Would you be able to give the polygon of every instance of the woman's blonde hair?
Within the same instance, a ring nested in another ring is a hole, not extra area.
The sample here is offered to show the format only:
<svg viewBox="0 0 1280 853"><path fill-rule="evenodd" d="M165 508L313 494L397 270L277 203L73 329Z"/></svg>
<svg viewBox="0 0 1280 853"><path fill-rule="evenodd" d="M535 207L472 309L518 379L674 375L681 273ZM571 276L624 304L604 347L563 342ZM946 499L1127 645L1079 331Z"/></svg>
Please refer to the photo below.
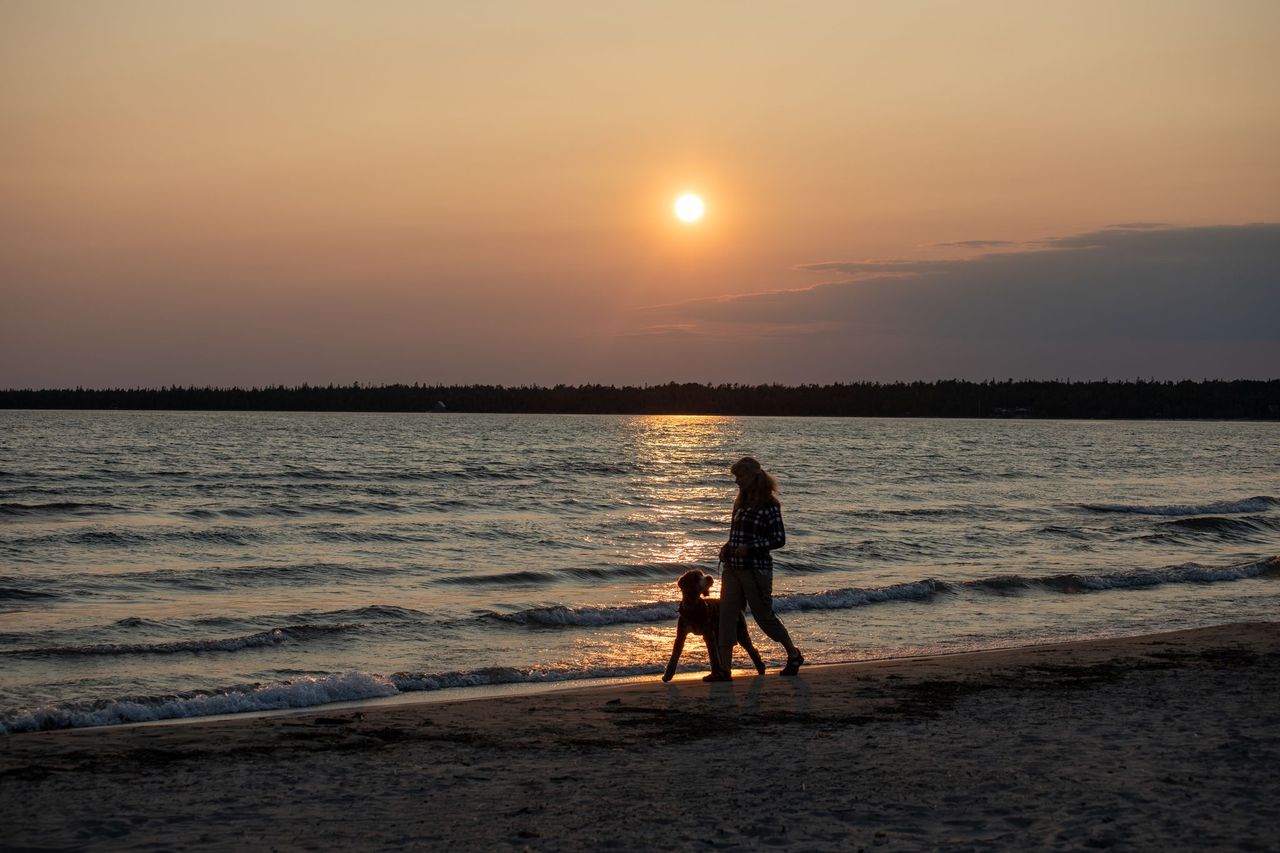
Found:
<svg viewBox="0 0 1280 853"><path fill-rule="evenodd" d="M762 467L754 457L743 457L731 467L730 472L736 476L747 475L751 477L751 481L745 485L740 485L738 494L734 503L734 510L746 507L761 509L771 506L779 506L780 502L777 496L778 486L776 479Z"/></svg>

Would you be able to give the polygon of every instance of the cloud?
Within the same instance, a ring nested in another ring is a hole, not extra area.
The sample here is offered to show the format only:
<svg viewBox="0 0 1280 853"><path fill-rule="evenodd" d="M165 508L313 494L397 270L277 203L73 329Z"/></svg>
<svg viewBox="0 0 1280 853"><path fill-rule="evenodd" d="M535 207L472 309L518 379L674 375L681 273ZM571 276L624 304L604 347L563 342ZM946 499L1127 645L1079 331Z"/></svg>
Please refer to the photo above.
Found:
<svg viewBox="0 0 1280 853"><path fill-rule="evenodd" d="M1017 241L997 240L966 240L964 241L944 242L930 244L932 247L945 248L978 249L985 248L1003 248L1021 245Z"/></svg>
<svg viewBox="0 0 1280 853"><path fill-rule="evenodd" d="M648 309L647 323L681 324L731 339L735 330L754 338L771 329L773 356L795 367L787 374L804 375L805 359L844 360L844 377L870 376L858 367L873 360L877 377L976 376L1280 376L1280 223L1185 228L1128 225L1046 240L1039 248L947 261L820 262L798 268L847 276L806 288L693 301Z"/></svg>
<svg viewBox="0 0 1280 853"><path fill-rule="evenodd" d="M832 271L851 275L861 275L871 273L918 274L947 267L950 261L880 260L874 261L840 262L824 262L799 265L796 269L810 271Z"/></svg>

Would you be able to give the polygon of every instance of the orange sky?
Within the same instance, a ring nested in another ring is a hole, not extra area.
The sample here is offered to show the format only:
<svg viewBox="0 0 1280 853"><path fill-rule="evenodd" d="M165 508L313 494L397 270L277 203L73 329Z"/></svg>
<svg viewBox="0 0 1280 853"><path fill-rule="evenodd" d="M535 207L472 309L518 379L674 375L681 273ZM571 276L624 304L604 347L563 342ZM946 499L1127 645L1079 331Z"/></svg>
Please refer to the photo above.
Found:
<svg viewBox="0 0 1280 853"><path fill-rule="evenodd" d="M1116 223L1157 222L1184 228L1280 221L1279 5L1273 2L630 4L567 3L73 2L0 2L0 297L0 387L353 381L496 382L826 381L1072 371L1067 351L1039 363L1012 342L977 338L915 361L894 356L964 329L863 330L860 349L841 344L851 318L834 315L821 345L811 325L709 323L680 311L656 323L653 307L807 287L839 279L801 266L888 258L954 260L983 251L935 244L967 240L1036 241L1094 232ZM1200 352L1205 375L1280 375L1277 341L1262 334ZM1079 375L1150 375L1187 328L1172 323L1148 350L1131 340L1078 365ZM670 204L685 189L703 194L709 215L694 227L676 222ZM671 341L671 332L699 336L697 347ZM1255 364L1232 368L1247 350Z"/></svg>

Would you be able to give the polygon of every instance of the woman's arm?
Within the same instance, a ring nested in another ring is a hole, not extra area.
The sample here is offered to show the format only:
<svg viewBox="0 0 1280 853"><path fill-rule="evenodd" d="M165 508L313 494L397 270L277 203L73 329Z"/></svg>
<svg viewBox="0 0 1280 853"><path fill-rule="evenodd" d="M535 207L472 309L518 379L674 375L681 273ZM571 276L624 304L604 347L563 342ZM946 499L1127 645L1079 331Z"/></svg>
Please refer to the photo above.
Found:
<svg viewBox="0 0 1280 853"><path fill-rule="evenodd" d="M662 678L663 682L669 682L673 677L680 657L683 649L688 630L684 617L682 616L678 619L677 628L677 632L671 656L665 672Z"/></svg>

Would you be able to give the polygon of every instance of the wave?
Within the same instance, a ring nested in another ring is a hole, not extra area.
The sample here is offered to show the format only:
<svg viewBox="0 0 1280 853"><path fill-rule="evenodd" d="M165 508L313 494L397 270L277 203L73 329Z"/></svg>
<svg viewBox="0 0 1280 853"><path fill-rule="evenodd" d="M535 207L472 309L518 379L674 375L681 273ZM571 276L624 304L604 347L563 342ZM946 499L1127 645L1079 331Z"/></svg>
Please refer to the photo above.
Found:
<svg viewBox="0 0 1280 853"><path fill-rule="evenodd" d="M316 530L308 534L317 540L329 542L360 543L435 543L440 541L439 537L427 533L404 534L376 531L320 530Z"/></svg>
<svg viewBox="0 0 1280 853"><path fill-rule="evenodd" d="M533 608L507 614L489 613L485 617L516 624L549 627L590 626L667 621L675 618L678 601L646 603L619 607L599 606L570 607L561 605ZM941 581L928 579L918 582L898 584L880 588L845 588L810 594L798 593L773 597L774 610L779 612L842 609L892 601L919 601L949 590L949 585Z"/></svg>
<svg viewBox="0 0 1280 853"><path fill-rule="evenodd" d="M325 563L304 563L278 566L261 565L183 569L162 569L109 573L77 573L31 576L0 576L0 583L20 581L44 584L56 591L46 594L55 597L65 593L88 595L163 588L192 592L212 592L233 589L249 589L263 587L332 584L342 581L384 577L399 570L388 568L377 568ZM15 598L22 594L31 598L37 595L16 587ZM0 600L4 599L6 586L0 589Z"/></svg>
<svg viewBox="0 0 1280 853"><path fill-rule="evenodd" d="M1280 556L1264 560L1218 568L1207 567L1194 563L1189 563L1149 570L1132 570L1105 574L1087 575L1071 573L1033 579L1030 584L1065 593L1079 593L1109 590L1147 588L1166 584L1189 583L1203 584L1266 577L1280 577Z"/></svg>
<svg viewBox="0 0 1280 853"><path fill-rule="evenodd" d="M1173 528L1196 531L1214 531L1229 532L1242 530L1255 529L1255 525L1244 519L1215 516L1192 516L1190 517L1182 517L1159 523L1166 528Z"/></svg>
<svg viewBox="0 0 1280 853"><path fill-rule="evenodd" d="M60 501L34 504L11 502L0 503L0 516L22 517L27 516L60 515L90 515L115 512L124 512L124 508L109 504Z"/></svg>
<svg viewBox="0 0 1280 853"><path fill-rule="evenodd" d="M1208 583L1264 577L1280 577L1280 556L1264 560L1217 568L1190 563L1149 570L1127 570L1089 575L1072 573L1044 576L1003 575L960 581L945 581L933 578L869 588L843 588L813 593L794 593L773 596L773 605L776 612L847 609L884 603L927 601L941 595L966 591L1007 595L1012 592L1037 589L1050 592L1071 593L1142 588L1172 583ZM540 627L594 627L618 624L659 622L675 619L678 602L672 601L619 606L575 606L555 605L531 608L511 613L486 612L479 617L517 625Z"/></svg>
<svg viewBox="0 0 1280 853"><path fill-rule="evenodd" d="M0 601L26 601L55 599L61 597L56 593L25 589L17 587L0 586Z"/></svg>
<svg viewBox="0 0 1280 853"><path fill-rule="evenodd" d="M293 518L314 515L367 515L410 512L412 508L403 504L383 501L357 502L352 500L323 503L282 503L245 507L194 508L174 512L176 516L200 520L219 518L253 519L258 518Z"/></svg>
<svg viewBox="0 0 1280 853"><path fill-rule="evenodd" d="M1214 502L1202 504L1172 505L1153 505L1101 504L1084 503L1076 506L1095 512L1140 514L1167 516L1190 516L1203 515L1264 512L1274 507L1280 506L1280 498L1270 496L1260 495L1237 501Z"/></svg>
<svg viewBox="0 0 1280 853"><path fill-rule="evenodd" d="M1198 531L1221 532L1252 532L1280 528L1280 517L1260 515L1233 518L1216 516L1199 516L1179 518L1162 523L1167 527L1171 527Z"/></svg>
<svg viewBox="0 0 1280 853"><path fill-rule="evenodd" d="M793 594L774 598L775 612L845 609L874 604L898 601L925 601L941 593L952 591L949 584L933 579L926 579L921 581L897 584L885 587L865 589L855 588L832 590L814 594Z"/></svg>
<svg viewBox="0 0 1280 853"><path fill-rule="evenodd" d="M365 578L371 576L381 577L391 570L374 568L367 568L336 563L304 563L276 566L269 565L181 570L158 570L101 577L114 585L118 580L146 586L160 586L209 591L213 590L313 583L317 584Z"/></svg>
<svg viewBox="0 0 1280 853"><path fill-rule="evenodd" d="M1028 589L1036 583L1035 579L1024 576L1012 575L1001 575L961 582L955 586L979 592L984 592L999 595L1004 595Z"/></svg>
<svg viewBox="0 0 1280 853"><path fill-rule="evenodd" d="M112 623L110 627L121 628L127 628L150 627L163 626L164 623L139 617L125 617Z"/></svg>
<svg viewBox="0 0 1280 853"><path fill-rule="evenodd" d="M488 685L555 682L651 675L661 671L659 664L591 669L526 670L501 667L438 674L402 672L383 675L354 671L275 682L154 697L134 697L88 703L75 702L14 711L0 717L0 735L36 731L145 722L225 714L315 707L332 703L381 698L403 693Z"/></svg>
<svg viewBox="0 0 1280 853"><path fill-rule="evenodd" d="M548 571L536 571L526 570L503 573L459 576L439 579L437 583L452 585L488 586L551 584L565 577L581 580L609 580L622 578L661 579L674 580L687 571L697 568L710 573L712 566L696 563L637 563L608 566L572 567ZM779 561L778 565L790 573L818 573L832 571L834 567L810 563L784 563Z"/></svg>
<svg viewBox="0 0 1280 853"><path fill-rule="evenodd" d="M1062 525L1047 525L1040 528L1039 532L1045 535L1063 537L1076 540L1087 541L1091 540L1095 537L1088 531L1078 528Z"/></svg>
<svg viewBox="0 0 1280 853"><path fill-rule="evenodd" d="M36 631L0 632L0 655L51 657L174 654L204 652L228 652L317 641L341 633L363 631L392 633L399 637L420 627L447 625L458 618L442 620L436 615L392 605L372 605L363 607L328 611L312 610L298 613L247 615L216 615L160 620L132 617L91 625ZM183 639L152 639L178 636Z"/></svg>
<svg viewBox="0 0 1280 853"><path fill-rule="evenodd" d="M579 606L553 605L526 609L512 613L487 612L480 617L518 625L542 627L596 627L605 625L667 621L675 618L678 601L652 602L623 606ZM775 611L841 609L893 600L921 600L946 589L946 584L931 579L919 582L900 584L878 589L847 588L812 594L795 594L775 596L773 602Z"/></svg>
<svg viewBox="0 0 1280 853"><path fill-rule="evenodd" d="M489 618L520 625L528 625L548 627L587 626L598 626L627 623L642 623L668 621L675 617L679 602L653 602L626 606L594 606L572 607L561 605L532 608L512 613L485 613L482 618Z"/></svg>
<svg viewBox="0 0 1280 853"><path fill-rule="evenodd" d="M308 707L323 704L393 695L398 691L388 678L356 672L215 691L201 691L158 697L138 697L89 703L70 703L15 711L0 719L0 734L46 730L142 722L243 712Z"/></svg>
<svg viewBox="0 0 1280 853"><path fill-rule="evenodd" d="M1193 541L1207 537L1227 541L1266 541L1269 535L1280 529L1280 517L1270 516L1223 517L1219 516L1194 516L1179 518L1161 523L1159 531L1142 537L1150 541L1171 541L1176 542Z"/></svg>
<svg viewBox="0 0 1280 853"><path fill-rule="evenodd" d="M386 480L393 481L427 482L450 481L518 481L544 478L548 476L601 475L622 475L634 473L634 466L624 463L582 462L571 458L552 462L527 464L515 468L461 463L462 467L432 470L376 469L339 470L310 468L300 468L283 472L281 476L294 479L375 482Z"/></svg>
<svg viewBox="0 0 1280 853"><path fill-rule="evenodd" d="M271 629L244 636L213 639L201 639L151 643L105 643L9 650L0 653L4 655L31 657L120 656L211 652L233 652L249 649L278 646L286 643L302 641L356 628L356 625L320 625L304 624Z"/></svg>
<svg viewBox="0 0 1280 853"><path fill-rule="evenodd" d="M609 678L624 678L654 674L662 670L662 664L644 664L638 665L585 669L557 668L540 670L505 667L491 667L468 671L459 671L435 674L399 672L388 677L400 692L415 692L466 687L524 683L544 683ZM689 669L698 669L695 663Z"/></svg>
<svg viewBox="0 0 1280 853"><path fill-rule="evenodd" d="M433 615L414 609L392 605L376 604L361 607L328 611L318 611L314 610L284 615L256 617L277 622L308 624L320 623L328 625L349 623L388 622L417 622L434 620ZM192 620L192 624L207 626L223 625L237 621L234 617L210 616Z"/></svg>
<svg viewBox="0 0 1280 853"><path fill-rule="evenodd" d="M582 579L602 579L626 577L635 578L662 578L674 580L687 571L694 568L706 569L699 564L667 563L639 563L602 567L574 567L561 570L563 574Z"/></svg>
<svg viewBox="0 0 1280 853"><path fill-rule="evenodd" d="M553 582L557 576L551 572L529 571L518 571L516 572L461 576L439 579L438 583L453 585L476 585L480 586L491 585L516 585L537 584Z"/></svg>
<svg viewBox="0 0 1280 853"><path fill-rule="evenodd" d="M185 542L202 544L247 546L269 538L265 532L246 528L170 529L156 531L126 530L87 530L57 533L5 540L5 544L23 548L35 548L53 545L68 545L98 547L144 547L162 543Z"/></svg>
<svg viewBox="0 0 1280 853"><path fill-rule="evenodd" d="M955 505L938 507L924 507L870 511L866 515L891 519L902 518L957 518L967 520L998 520L1008 518L1024 518L1030 514L1042 514L1044 510L1026 507L1002 507L971 505Z"/></svg>
<svg viewBox="0 0 1280 853"><path fill-rule="evenodd" d="M674 580L687 571L694 568L706 569L706 566L693 563L639 563L602 566L572 567L547 571L520 570L512 572L457 576L439 579L438 583L452 585L483 586L528 585L553 583L563 578L574 578L580 580L605 580L621 578L657 578Z"/></svg>
<svg viewBox="0 0 1280 853"><path fill-rule="evenodd" d="M54 536L45 539L55 541L59 539L65 542L77 544L119 546L132 546L145 544L154 539L153 535L116 531L86 531L60 537Z"/></svg>

